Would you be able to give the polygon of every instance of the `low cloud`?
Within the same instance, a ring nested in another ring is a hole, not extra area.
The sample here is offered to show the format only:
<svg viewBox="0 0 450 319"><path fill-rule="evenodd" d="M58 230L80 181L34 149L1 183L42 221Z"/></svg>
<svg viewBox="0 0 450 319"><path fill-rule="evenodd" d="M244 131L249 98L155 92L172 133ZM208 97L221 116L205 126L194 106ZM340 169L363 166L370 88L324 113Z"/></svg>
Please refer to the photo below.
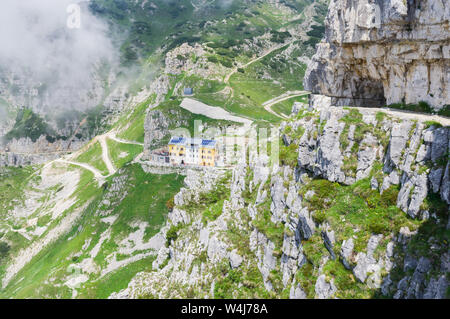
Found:
<svg viewBox="0 0 450 319"><path fill-rule="evenodd" d="M22 91L27 92L37 88L45 92L45 99L39 96L40 102L36 102L37 97L32 98L35 108L43 107L48 108L55 107L59 108L68 107L83 109L90 105L88 100L82 97L94 87L93 74L94 66L103 61L113 61L115 57L113 46L106 35L107 29L106 25L93 16L86 10L81 10L81 23L80 28L68 28L68 24L73 27L73 11L68 12L69 5L78 4L86 8L87 1L65 0L2 0L0 4L0 72L12 76L17 83L16 78L24 87Z"/></svg>

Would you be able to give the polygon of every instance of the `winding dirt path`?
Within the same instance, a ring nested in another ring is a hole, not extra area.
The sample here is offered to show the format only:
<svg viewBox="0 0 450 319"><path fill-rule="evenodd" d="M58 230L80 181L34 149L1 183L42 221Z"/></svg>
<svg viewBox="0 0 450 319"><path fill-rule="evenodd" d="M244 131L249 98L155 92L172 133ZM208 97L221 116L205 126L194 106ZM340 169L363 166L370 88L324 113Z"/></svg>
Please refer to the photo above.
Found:
<svg viewBox="0 0 450 319"><path fill-rule="evenodd" d="M243 65L237 66L228 74L225 76L224 81L227 85L232 75L236 73L239 68L245 68L258 61L262 59L273 52L284 47L286 47L297 41L297 38L286 43L271 48L262 55L250 61Z"/></svg>
<svg viewBox="0 0 450 319"><path fill-rule="evenodd" d="M109 152L108 147L106 140L106 139L108 136L108 134L104 134L106 135L102 135L98 138L98 142L100 143L102 150L102 159L105 164L106 164L109 174L108 176L114 175L117 170L111 160L109 156Z"/></svg>
<svg viewBox="0 0 450 319"><path fill-rule="evenodd" d="M415 120L423 122L429 121L433 121L439 123L444 126L450 126L450 118L437 115L428 114L422 113L417 113L412 111L392 109L393 108L383 108L361 107L355 107L356 109L364 111L382 112L395 117L399 117L403 119Z"/></svg>
<svg viewBox="0 0 450 319"><path fill-rule="evenodd" d="M85 163L76 162L68 160L62 159L63 158L53 161L52 163L56 162L71 165L77 166L90 171L93 173L95 178L99 181L103 181L107 176L103 176L101 172L97 169L90 165Z"/></svg>
<svg viewBox="0 0 450 319"><path fill-rule="evenodd" d="M118 138L117 137L114 132L110 132L107 137L112 140L119 143L126 144L136 145L140 146L144 146L144 143L140 143L135 141L131 141Z"/></svg>
<svg viewBox="0 0 450 319"><path fill-rule="evenodd" d="M116 142L124 144L129 144L143 146L145 144L137 142L121 139L116 137L116 131L111 131L105 134L97 136L81 149L73 154L67 157L62 157L46 164L44 168L49 166L56 162L71 165L77 166L84 169L91 171L94 175L95 179L100 183L103 183L106 178L116 173L117 169L113 163L109 155L109 150L107 142L107 139L110 139ZM102 160L105 164L108 170L108 175L103 175L101 171L91 165L85 163L81 163L74 160L76 158L97 142L99 142L102 149Z"/></svg>
<svg viewBox="0 0 450 319"><path fill-rule="evenodd" d="M262 105L264 106L265 110L278 117L285 119L289 118L288 117L287 115L277 113L271 109L272 106L289 99L306 95L310 92L304 91L298 91L290 92L288 91L282 95L265 102Z"/></svg>
<svg viewBox="0 0 450 319"><path fill-rule="evenodd" d="M262 55L258 57L253 59L245 64L234 67L231 72L226 75L224 79L224 82L229 88L231 92L230 99L234 96L234 90L229 84L229 83L231 76L237 72L239 68L246 68L252 64L262 59L273 52L284 47L286 47L297 41L297 39L293 39L287 43L282 44L269 49Z"/></svg>

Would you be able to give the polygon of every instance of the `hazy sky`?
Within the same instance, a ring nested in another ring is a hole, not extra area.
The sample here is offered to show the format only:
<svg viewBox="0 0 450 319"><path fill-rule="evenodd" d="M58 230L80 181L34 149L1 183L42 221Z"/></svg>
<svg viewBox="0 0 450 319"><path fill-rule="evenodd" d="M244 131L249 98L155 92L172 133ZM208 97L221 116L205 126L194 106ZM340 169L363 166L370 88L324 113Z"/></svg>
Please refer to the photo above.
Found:
<svg viewBox="0 0 450 319"><path fill-rule="evenodd" d="M22 75L25 70L30 71L32 75L33 81L42 81L48 83L50 89L58 90L58 88L70 86L74 87L78 86L87 87L92 84L90 80L92 64L105 57L113 58L113 49L109 40L105 35L106 26L86 12L81 12L81 29L68 29L67 22L70 15L67 11L68 5L80 2L79 0L0 0L0 67L15 71Z"/></svg>

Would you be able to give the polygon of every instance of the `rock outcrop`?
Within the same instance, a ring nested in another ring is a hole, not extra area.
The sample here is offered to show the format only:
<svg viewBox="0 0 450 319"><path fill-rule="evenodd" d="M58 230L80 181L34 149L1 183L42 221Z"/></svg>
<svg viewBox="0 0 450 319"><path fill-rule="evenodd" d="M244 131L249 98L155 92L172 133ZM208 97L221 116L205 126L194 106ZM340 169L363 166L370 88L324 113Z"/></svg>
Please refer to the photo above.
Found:
<svg viewBox="0 0 450 319"><path fill-rule="evenodd" d="M29 138L13 139L5 145L0 145L0 167L5 166L21 166L41 164L59 157L64 154L80 149L85 142L85 141L77 138L64 140L60 139L51 142L46 139L46 136L43 135L35 141L33 141Z"/></svg>
<svg viewBox="0 0 450 319"><path fill-rule="evenodd" d="M160 298L196 297L203 298L221 297L358 298L368 298L381 294L393 298L445 298L448 285L448 248L441 235L448 223L448 166L449 128L393 117L371 110L343 109L316 102L316 109L296 107L294 117L280 126L286 135L283 141L298 151L297 162L286 166L282 157L280 165L270 165L267 157L249 154L249 163L238 164L223 185L222 175L212 170L188 171L184 186L174 199L175 207L169 215L168 225L161 231L169 243L160 250L152 272L138 274L124 291L113 294L110 298L134 298L150 296ZM370 199L383 197L391 205L381 210L390 217L376 217L381 213ZM336 195L334 187L346 195L337 207L327 210ZM353 190L365 197L356 209L350 198L359 196ZM438 212L427 202L431 195L439 205ZM216 190L221 184L230 191L219 196ZM426 233L427 229L439 229L435 234ZM386 223L384 230L377 227ZM217 215L210 215L214 209Z"/></svg>
<svg viewBox="0 0 450 319"><path fill-rule="evenodd" d="M316 134L304 134L298 141L298 164L301 169L311 173L316 177L324 178L334 182L350 185L357 181L368 177L377 163L384 165L380 176L373 179L373 187L383 191L394 185L400 185L400 191L398 197L398 206L412 217L417 217L421 212L420 207L429 192L438 193L443 200L450 204L449 197L449 167L448 156L450 137L450 128L409 120L400 120L389 116L381 112L377 113L367 110L350 110L337 107L324 106L316 111L322 124L318 125L316 120L310 115L292 123L291 127L296 128L301 127Z"/></svg>
<svg viewBox="0 0 450 319"><path fill-rule="evenodd" d="M332 0L326 20L326 31L324 40L317 47L317 52L308 67L304 81L306 89L316 94L322 94L332 97L332 105L376 106L397 103L417 103L424 101L431 105L436 111L450 104L450 31L449 27L450 7L446 0L354 0L348 1Z"/></svg>
<svg viewBox="0 0 450 319"><path fill-rule="evenodd" d="M58 153L36 154L18 154L16 153L8 152L6 153L0 153L0 167L11 166L18 167L23 166L43 164L47 162L55 159L61 156L63 153Z"/></svg>

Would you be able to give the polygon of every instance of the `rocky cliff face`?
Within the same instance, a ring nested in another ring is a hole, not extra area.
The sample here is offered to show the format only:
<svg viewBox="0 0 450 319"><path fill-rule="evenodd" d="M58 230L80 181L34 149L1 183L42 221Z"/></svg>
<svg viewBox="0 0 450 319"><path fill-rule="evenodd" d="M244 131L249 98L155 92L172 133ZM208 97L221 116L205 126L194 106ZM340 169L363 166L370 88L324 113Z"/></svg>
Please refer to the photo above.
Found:
<svg viewBox="0 0 450 319"><path fill-rule="evenodd" d="M12 166L16 167L25 166L31 165L42 164L60 157L61 153L36 154L21 154L10 152L0 153L0 167Z"/></svg>
<svg viewBox="0 0 450 319"><path fill-rule="evenodd" d="M86 141L75 137L63 140L61 139L50 141L43 134L35 142L30 138L13 139L5 145L0 144L0 167L7 166L21 166L41 164L59 157L63 154L77 150L83 146Z"/></svg>
<svg viewBox="0 0 450 319"><path fill-rule="evenodd" d="M396 117L372 110L334 108L318 102L313 110L296 106L293 118L282 125L281 165L270 166L268 158L249 154L250 164L239 164L230 174L211 171L189 172L185 181L186 185L174 199L174 207L162 232L168 243L160 251L153 265L153 272L138 274L126 289L110 297L115 298L160 297L241 298L365 298L385 296L393 298L445 298L447 293L449 265L448 234L449 224L449 127Z"/></svg>
<svg viewBox="0 0 450 319"><path fill-rule="evenodd" d="M450 9L446 0L354 0L348 1L332 0L326 20L326 38L317 46L317 52L308 68L305 80L305 88L313 92L332 96L332 105L376 106L395 103L417 103L424 100L437 110L450 103L450 31L449 27Z"/></svg>
<svg viewBox="0 0 450 319"><path fill-rule="evenodd" d="M411 120L399 120L381 112L374 112L369 109L346 109L326 106L318 109L321 126L318 126L313 112L307 111L300 112L297 116L302 119L292 124L292 130L300 129L307 132L298 141L298 164L300 169L330 181L348 185L369 177L376 168L380 169L380 175L372 176L372 187L382 192L394 185L401 185L397 204L413 218L424 212L421 208L423 201L429 192L437 193L450 205L450 167L448 161L450 134L450 127L442 127L437 123L423 122ZM291 144L290 137L285 135L284 140Z"/></svg>

